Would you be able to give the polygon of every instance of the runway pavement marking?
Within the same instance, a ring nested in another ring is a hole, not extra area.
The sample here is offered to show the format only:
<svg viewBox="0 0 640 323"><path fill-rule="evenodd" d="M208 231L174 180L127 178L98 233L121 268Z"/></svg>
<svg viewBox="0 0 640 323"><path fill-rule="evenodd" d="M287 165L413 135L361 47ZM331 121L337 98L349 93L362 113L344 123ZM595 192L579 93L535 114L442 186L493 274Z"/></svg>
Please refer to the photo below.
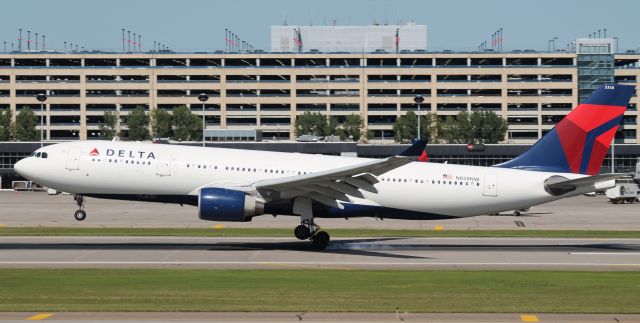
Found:
<svg viewBox="0 0 640 323"><path fill-rule="evenodd" d="M520 317L522 322L539 322L539 321L536 315L528 314L521 314Z"/></svg>
<svg viewBox="0 0 640 323"><path fill-rule="evenodd" d="M571 252L568 254L573 255L631 255L636 256L640 255L640 252Z"/></svg>
<svg viewBox="0 0 640 323"><path fill-rule="evenodd" d="M24 320L43 320L48 318L54 315L53 313L40 313L27 318Z"/></svg>
<svg viewBox="0 0 640 323"><path fill-rule="evenodd" d="M6 226L4 224L0 224L0 228L4 228Z"/></svg>
<svg viewBox="0 0 640 323"><path fill-rule="evenodd" d="M212 227L215 229L223 229L226 227L222 224L217 224Z"/></svg>
<svg viewBox="0 0 640 323"><path fill-rule="evenodd" d="M436 225L434 228L435 231L440 231L444 230L444 227L440 225Z"/></svg>

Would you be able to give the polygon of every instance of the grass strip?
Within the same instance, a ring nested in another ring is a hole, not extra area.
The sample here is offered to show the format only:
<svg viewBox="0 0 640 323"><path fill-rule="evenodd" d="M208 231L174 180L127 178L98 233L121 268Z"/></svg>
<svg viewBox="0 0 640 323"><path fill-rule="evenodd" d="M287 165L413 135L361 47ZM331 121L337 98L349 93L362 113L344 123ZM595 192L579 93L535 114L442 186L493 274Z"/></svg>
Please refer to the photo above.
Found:
<svg viewBox="0 0 640 323"><path fill-rule="evenodd" d="M0 269L0 311L251 311L394 312L397 305L401 311L416 312L603 313L640 313L640 272L500 271L425 271L307 270L268 270L128 269Z"/></svg>
<svg viewBox="0 0 640 323"><path fill-rule="evenodd" d="M0 231L0 236L182 236L205 237L291 237L293 229L289 228L162 228L137 228L63 227L2 227ZM440 231L432 230L398 230L392 229L388 230L372 229L336 229L324 228L334 237L536 237L559 238L640 238L640 231L573 230L444 230Z"/></svg>

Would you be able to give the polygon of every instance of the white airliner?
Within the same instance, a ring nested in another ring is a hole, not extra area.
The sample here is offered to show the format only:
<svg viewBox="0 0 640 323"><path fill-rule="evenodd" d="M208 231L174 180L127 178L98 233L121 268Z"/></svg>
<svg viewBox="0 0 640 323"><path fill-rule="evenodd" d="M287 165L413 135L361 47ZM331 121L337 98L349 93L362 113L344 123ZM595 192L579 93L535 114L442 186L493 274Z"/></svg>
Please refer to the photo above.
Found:
<svg viewBox="0 0 640 323"><path fill-rule="evenodd" d="M301 217L301 223L293 232L298 239L311 239L314 248L325 248L329 242L329 234L319 230L313 218L332 217L336 218L369 217L421 220L467 217L523 208L610 187L621 174L598 175L602 162L634 90L632 86L606 85L597 90L524 154L508 162L491 167L468 166L414 161L424 150L425 141L419 141L402 154L385 159L354 158L303 154L113 141L84 141L56 144L42 148L14 165L17 173L44 186L74 194L79 207L75 214L76 220L84 220L86 216L82 203L86 197L178 203L197 206L200 219L214 221L250 221L252 217L264 214L295 215Z"/></svg>

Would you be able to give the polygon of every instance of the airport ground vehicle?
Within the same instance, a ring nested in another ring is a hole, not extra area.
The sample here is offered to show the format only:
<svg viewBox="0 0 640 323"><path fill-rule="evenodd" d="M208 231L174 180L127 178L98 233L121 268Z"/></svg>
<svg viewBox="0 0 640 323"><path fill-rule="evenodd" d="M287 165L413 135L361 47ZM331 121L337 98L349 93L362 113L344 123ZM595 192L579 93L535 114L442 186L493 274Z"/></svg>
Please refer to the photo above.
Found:
<svg viewBox="0 0 640 323"><path fill-rule="evenodd" d="M525 153L507 162L489 167L446 164L413 161L423 154L426 143L421 140L403 154L383 159L376 159L168 145L136 142L101 141L83 141L62 143L41 148L13 166L20 175L57 190L74 193L79 207L75 214L76 220L84 220L86 215L83 206L84 196L115 199L185 204L197 206L200 220L248 222L254 217L266 214L299 216L301 224L294 229L294 235L301 240L309 239L314 247L324 249L329 243L329 233L319 230L315 218L336 218L369 217L414 220L445 219L474 216L519 209L612 187L612 180L625 174L599 174L602 162L635 89L632 85L602 85Z"/></svg>
<svg viewBox="0 0 640 323"><path fill-rule="evenodd" d="M606 195L613 204L632 203L636 202L640 195L640 189L638 185L633 178L621 178L615 180L615 187L610 188L605 191Z"/></svg>

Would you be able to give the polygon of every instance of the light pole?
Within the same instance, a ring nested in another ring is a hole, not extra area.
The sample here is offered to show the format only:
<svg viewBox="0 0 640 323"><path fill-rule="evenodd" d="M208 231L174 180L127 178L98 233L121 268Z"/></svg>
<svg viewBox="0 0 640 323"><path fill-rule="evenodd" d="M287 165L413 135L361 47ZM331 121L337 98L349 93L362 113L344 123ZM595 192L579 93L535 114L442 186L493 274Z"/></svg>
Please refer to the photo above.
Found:
<svg viewBox="0 0 640 323"><path fill-rule="evenodd" d="M424 100L424 98L420 95L416 95L413 100L417 105L418 116L417 125L417 139L420 140L421 138L421 115L420 110L421 104Z"/></svg>
<svg viewBox="0 0 640 323"><path fill-rule="evenodd" d="M47 98L46 94L42 93L38 93L40 94L37 94L36 98L40 103L41 110L40 119L40 128L41 126L40 133L40 144L41 148L43 147L44 133L44 103L47 99Z"/></svg>
<svg viewBox="0 0 640 323"><path fill-rule="evenodd" d="M206 126L205 117L205 102L208 101L209 97L206 93L202 93L198 96L198 100L202 102L202 143L203 147L206 147L205 136L205 130Z"/></svg>

